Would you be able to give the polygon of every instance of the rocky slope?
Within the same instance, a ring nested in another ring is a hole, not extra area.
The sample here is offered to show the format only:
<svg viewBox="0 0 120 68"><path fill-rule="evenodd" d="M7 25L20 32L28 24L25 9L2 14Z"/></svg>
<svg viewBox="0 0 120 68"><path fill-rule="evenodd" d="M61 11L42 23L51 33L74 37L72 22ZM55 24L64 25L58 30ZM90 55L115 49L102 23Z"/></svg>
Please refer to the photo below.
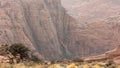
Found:
<svg viewBox="0 0 120 68"><path fill-rule="evenodd" d="M70 32L72 23L71 25L71 23L75 20L68 15L66 13L59 0L0 0L0 44L8 43L9 44L16 43L18 42L26 44L27 46L31 48L31 49L34 53L35 54L43 57L46 59L53 60L67 58L69 54L67 50L66 45L68 42L68 38L71 33Z"/></svg>
<svg viewBox="0 0 120 68"><path fill-rule="evenodd" d="M120 41L119 36L120 38L119 31L120 24L119 7L120 1L118 0L70 0L72 1L66 0L62 0L62 3L63 5L66 9L69 15L70 15L78 20L79 18L79 23L77 23L77 24L74 31L72 31L72 37L71 35L70 45L68 45L68 47L71 53L75 53L73 54L77 56L79 55L85 57L83 56L87 56L101 54L116 47L116 45L120 44ZM73 51L77 50L76 51L76 52ZM78 48L75 48L76 47Z"/></svg>
<svg viewBox="0 0 120 68"><path fill-rule="evenodd" d="M23 43L33 51L33 54L37 55L41 58L43 58L49 60L57 60L70 59L74 57L81 56L81 57L93 55L97 55L103 53L108 50L110 50L115 47L115 45L119 44L120 40L119 39L120 35L119 34L119 25L118 27L119 21L119 17L115 18L115 20L111 19L106 19L108 20L92 23L80 23L76 20L67 14L65 10L62 6L60 0L0 0L0 44L4 44L5 43L10 44L20 42L18 43ZM112 20L113 22L109 21Z"/></svg>
<svg viewBox="0 0 120 68"><path fill-rule="evenodd" d="M81 27L81 25L80 25L72 32L73 34L71 37L70 45L68 47L74 55L77 55L75 56L79 55L83 57L85 56L89 56L98 55L103 53L109 50L111 50L116 47L116 45L120 44L119 42L120 42L119 26L120 22L118 21L120 21L119 17L117 18L114 19L114 17L111 21L109 20L108 22L108 18L106 21L102 21L91 23L92 24L87 24ZM76 52L73 51L77 50L76 51Z"/></svg>
<svg viewBox="0 0 120 68"><path fill-rule="evenodd" d="M84 58L84 61L91 62L92 61L96 61L107 60L112 63L119 64L120 64L120 46L119 44L116 48L110 51L108 51L100 55L96 56L88 57L89 58Z"/></svg>

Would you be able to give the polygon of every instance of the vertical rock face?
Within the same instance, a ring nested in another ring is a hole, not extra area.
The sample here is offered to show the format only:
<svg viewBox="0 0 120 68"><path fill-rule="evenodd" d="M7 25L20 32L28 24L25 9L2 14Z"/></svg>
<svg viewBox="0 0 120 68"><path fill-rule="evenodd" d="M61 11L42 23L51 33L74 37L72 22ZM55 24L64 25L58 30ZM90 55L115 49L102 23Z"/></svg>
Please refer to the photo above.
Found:
<svg viewBox="0 0 120 68"><path fill-rule="evenodd" d="M65 58L69 58L68 56L70 55L66 45L69 43L68 39L70 35L71 27L71 22L75 21L69 16L65 13L65 11L61 5L60 1L58 0L1 0L0 3L0 44L6 43L10 44L14 43L19 42L26 44L29 48L30 47L33 52L37 55L41 55L45 58L49 60L54 60L58 59L59 60Z"/></svg>
<svg viewBox="0 0 120 68"><path fill-rule="evenodd" d="M116 20L112 22L111 23L111 19L103 22L102 20L102 24L98 22L92 23L80 23L76 22L76 20L72 18L67 14L65 10L61 5L60 0L0 0L0 44L9 43L7 44L18 43L23 43L33 51L33 54L37 55L41 58L43 58L43 57L48 60L60 60L72 58L78 56L84 56L95 55L100 54L115 47L114 45L120 44L119 43L120 39L118 38L120 37L119 32L119 17L114 19ZM115 21L118 20L117 22Z"/></svg>

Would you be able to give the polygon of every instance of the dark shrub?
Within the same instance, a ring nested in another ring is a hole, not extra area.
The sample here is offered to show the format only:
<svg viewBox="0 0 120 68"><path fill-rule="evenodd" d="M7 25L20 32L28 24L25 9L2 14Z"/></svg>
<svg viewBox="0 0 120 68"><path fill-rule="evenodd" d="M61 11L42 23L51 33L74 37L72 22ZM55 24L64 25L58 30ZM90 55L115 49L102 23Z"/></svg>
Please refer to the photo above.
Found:
<svg viewBox="0 0 120 68"><path fill-rule="evenodd" d="M14 43L16 44L12 44L9 48L9 51L15 56L18 54L20 54L20 58L22 59L29 58L28 54L29 50L24 44L18 43Z"/></svg>

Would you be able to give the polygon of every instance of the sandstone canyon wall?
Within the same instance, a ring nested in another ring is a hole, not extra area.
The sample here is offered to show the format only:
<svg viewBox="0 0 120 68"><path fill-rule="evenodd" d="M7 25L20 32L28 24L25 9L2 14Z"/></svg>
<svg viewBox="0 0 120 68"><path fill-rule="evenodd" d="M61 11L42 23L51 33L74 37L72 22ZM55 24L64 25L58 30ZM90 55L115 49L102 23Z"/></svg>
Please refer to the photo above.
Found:
<svg viewBox="0 0 120 68"><path fill-rule="evenodd" d="M68 57L69 53L65 45L68 44L68 38L70 34L71 25L70 23L74 22L74 18L73 20L69 15L67 15L59 0L1 0L0 3L0 44L9 43L7 44L17 43L17 42L26 44L29 48L30 47L33 52L37 55L43 55L41 56L49 60L54 60L58 59L59 60Z"/></svg>
<svg viewBox="0 0 120 68"><path fill-rule="evenodd" d="M100 54L115 47L115 45L119 43L119 41L118 37L120 37L118 32L118 28L120 27L113 28L113 25L110 25L110 24L109 21L105 21L109 23L109 24L105 23L100 24L100 23L89 24L87 23L82 24L78 22L73 18L67 14L65 10L62 6L60 0L0 0L0 44L4 44L5 43L9 44L16 43L23 43L32 50L34 54L39 56L40 58L44 58L48 60L57 60L70 59L77 56L84 56L95 55Z"/></svg>

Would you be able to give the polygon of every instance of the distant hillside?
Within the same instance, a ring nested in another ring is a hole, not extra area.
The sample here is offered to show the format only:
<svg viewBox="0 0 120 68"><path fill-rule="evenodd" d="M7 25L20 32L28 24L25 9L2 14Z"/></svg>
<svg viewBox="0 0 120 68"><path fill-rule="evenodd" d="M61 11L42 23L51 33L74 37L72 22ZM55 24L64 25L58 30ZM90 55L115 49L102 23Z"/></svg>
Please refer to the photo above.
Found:
<svg viewBox="0 0 120 68"><path fill-rule="evenodd" d="M62 3L63 5L66 9L69 14L74 17L80 20L81 23L82 21L85 22L97 21L102 20L111 16L118 16L120 13L120 1L118 0L62 0Z"/></svg>

